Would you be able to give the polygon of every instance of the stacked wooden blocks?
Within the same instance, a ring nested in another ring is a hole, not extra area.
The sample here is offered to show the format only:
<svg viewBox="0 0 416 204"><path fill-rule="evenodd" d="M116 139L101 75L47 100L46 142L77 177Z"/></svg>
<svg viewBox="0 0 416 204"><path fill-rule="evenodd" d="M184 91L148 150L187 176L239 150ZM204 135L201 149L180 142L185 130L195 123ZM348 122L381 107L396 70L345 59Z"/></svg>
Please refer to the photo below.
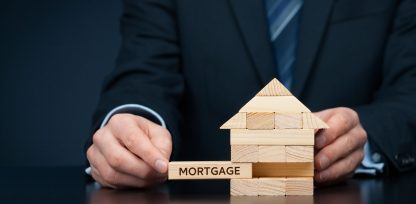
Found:
<svg viewBox="0 0 416 204"><path fill-rule="evenodd" d="M230 129L231 157L231 162L197 162L191 163L171 162L169 168L169 179L227 178L231 179L230 192L233 196L246 195L313 195L313 180L314 170L313 166L314 152L314 129L329 128L326 124L318 118L283 86L278 80L274 79L265 87L236 114L220 127L223 129ZM184 167L189 164L188 168Z"/></svg>

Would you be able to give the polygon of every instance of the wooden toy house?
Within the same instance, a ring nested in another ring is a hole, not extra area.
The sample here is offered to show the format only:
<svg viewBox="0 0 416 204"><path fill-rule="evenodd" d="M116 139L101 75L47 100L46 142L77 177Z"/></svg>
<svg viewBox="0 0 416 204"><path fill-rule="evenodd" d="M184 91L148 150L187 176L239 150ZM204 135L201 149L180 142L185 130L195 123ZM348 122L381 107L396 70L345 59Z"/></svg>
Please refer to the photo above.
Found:
<svg viewBox="0 0 416 204"><path fill-rule="evenodd" d="M314 155L314 137L315 129L328 128L326 124L318 118L283 86L278 80L274 79L245 105L235 115L222 125L220 129L230 129L231 161L220 162L216 161L208 162L169 162L169 179L231 179L230 194L234 196L245 195L313 195Z"/></svg>

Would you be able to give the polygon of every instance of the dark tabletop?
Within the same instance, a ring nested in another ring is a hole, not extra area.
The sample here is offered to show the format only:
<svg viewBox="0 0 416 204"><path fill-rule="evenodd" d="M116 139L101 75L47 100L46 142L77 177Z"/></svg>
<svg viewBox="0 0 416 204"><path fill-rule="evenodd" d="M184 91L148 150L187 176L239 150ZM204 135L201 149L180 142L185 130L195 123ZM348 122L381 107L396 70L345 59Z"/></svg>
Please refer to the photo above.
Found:
<svg viewBox="0 0 416 204"><path fill-rule="evenodd" d="M251 197L247 196L239 197L229 197L229 182L224 180L194 181L170 181L165 184L148 189L122 190L115 190L98 188L94 183L88 182L82 167L0 167L0 203L77 203L110 204L149 203L254 203L300 203L304 204L335 203L339 204L368 203L416 203L416 173L409 173L396 176L373 178L355 178L341 184L328 187L315 188L315 196L271 196Z"/></svg>

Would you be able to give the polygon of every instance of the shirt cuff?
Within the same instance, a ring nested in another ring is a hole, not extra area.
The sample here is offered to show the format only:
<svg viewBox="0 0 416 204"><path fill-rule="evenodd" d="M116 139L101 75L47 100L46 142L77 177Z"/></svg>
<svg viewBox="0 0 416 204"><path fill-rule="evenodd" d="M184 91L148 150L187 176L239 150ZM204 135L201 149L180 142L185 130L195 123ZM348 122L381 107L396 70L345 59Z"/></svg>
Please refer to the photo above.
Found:
<svg viewBox="0 0 416 204"><path fill-rule="evenodd" d="M129 113L141 116L145 116L148 119L159 124L163 127L166 128L166 124L162 117L155 111L152 109L148 107L142 105L136 104L124 104L113 109L106 115L100 126L100 128L101 128L106 125L112 116L116 114L123 113ZM91 167L85 168L85 172L87 175L91 175Z"/></svg>
<svg viewBox="0 0 416 204"><path fill-rule="evenodd" d="M372 154L369 143L367 142L364 147L364 158L360 165L361 166L356 169L355 174L378 175L376 174L383 173L384 165L385 165L384 162L375 161ZM378 155L380 155L377 153L373 153Z"/></svg>
<svg viewBox="0 0 416 204"><path fill-rule="evenodd" d="M154 110L142 105L136 104L124 104L113 109L108 113L102 122L100 126L100 128L106 125L112 116L119 113L129 113L141 116L145 116L146 117L150 120L154 122L159 123L162 127L166 128L166 124L162 117L155 111Z"/></svg>

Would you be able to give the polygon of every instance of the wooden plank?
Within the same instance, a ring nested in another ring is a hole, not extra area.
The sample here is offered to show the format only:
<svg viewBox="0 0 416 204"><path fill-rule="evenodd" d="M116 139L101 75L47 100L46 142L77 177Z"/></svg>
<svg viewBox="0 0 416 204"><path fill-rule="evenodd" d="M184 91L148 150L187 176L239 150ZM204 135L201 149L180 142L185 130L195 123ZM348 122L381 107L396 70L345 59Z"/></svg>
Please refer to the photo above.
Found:
<svg viewBox="0 0 416 204"><path fill-rule="evenodd" d="M275 78L274 78L259 92L258 92L256 96L292 96L292 93L282 84Z"/></svg>
<svg viewBox="0 0 416 204"><path fill-rule="evenodd" d="M278 129L302 129L302 113L275 113L275 128Z"/></svg>
<svg viewBox="0 0 416 204"><path fill-rule="evenodd" d="M285 177L281 177L279 178L259 178L258 183L258 195L271 195L275 196L280 195L285 195L286 191L286 181Z"/></svg>
<svg viewBox="0 0 416 204"><path fill-rule="evenodd" d="M296 177L290 178L292 177L287 177L286 180L286 195L313 195L313 178L311 177Z"/></svg>
<svg viewBox="0 0 416 204"><path fill-rule="evenodd" d="M256 178L252 178L254 179L231 179L230 184L230 195L235 196L257 196L258 194L258 179Z"/></svg>
<svg viewBox="0 0 416 204"><path fill-rule="evenodd" d="M314 147L312 146L286 146L286 162L313 162L314 156Z"/></svg>
<svg viewBox="0 0 416 204"><path fill-rule="evenodd" d="M310 177L314 175L314 167L312 162L310 163L253 163L252 169L253 177L288 177L286 176L293 177Z"/></svg>
<svg viewBox="0 0 416 204"><path fill-rule="evenodd" d="M309 112L311 111L296 98L297 97L291 96L256 96L253 98L246 104L241 108L239 112Z"/></svg>
<svg viewBox="0 0 416 204"><path fill-rule="evenodd" d="M169 162L168 178L169 180L188 179L220 179L243 178L252 178L252 163L233 163L229 161L182 161L178 162Z"/></svg>
<svg viewBox="0 0 416 204"><path fill-rule="evenodd" d="M329 126L319 118L312 113L305 112L304 114L303 112L303 129L325 129L329 128Z"/></svg>
<svg viewBox="0 0 416 204"><path fill-rule="evenodd" d="M229 203L230 204L283 204L287 203L288 204L292 203L309 204L314 204L312 203L292 202L289 203L285 201L289 198L285 196L230 196ZM222 202L220 201L216 204L228 204L228 202ZM310 197L314 198L311 196L290 196L293 197ZM212 203L211 200L210 203ZM203 204L208 204L206 203L205 203Z"/></svg>
<svg viewBox="0 0 416 204"><path fill-rule="evenodd" d="M265 146L260 146L258 147L259 151L258 160L260 162L286 162L286 150L285 146L276 146L269 145Z"/></svg>
<svg viewBox="0 0 416 204"><path fill-rule="evenodd" d="M259 158L259 147L256 145L232 145L231 148L231 161L234 162L258 162Z"/></svg>
<svg viewBox="0 0 416 204"><path fill-rule="evenodd" d="M257 196L233 196L231 193L231 182L230 185L230 191L229 204L258 204L258 202L257 198L260 198ZM218 204L222 203L223 204L227 203L226 200L223 202L218 202ZM213 203L212 202L211 199L209 202ZM207 204L209 203L204 203Z"/></svg>
<svg viewBox="0 0 416 204"><path fill-rule="evenodd" d="M247 120L246 125L247 129L274 129L275 125L275 121L274 112L250 112L248 113L247 114Z"/></svg>
<svg viewBox="0 0 416 204"><path fill-rule="evenodd" d="M230 141L231 145L314 145L314 129L284 129L262 130L235 129L231 129L230 134Z"/></svg>
<svg viewBox="0 0 416 204"><path fill-rule="evenodd" d="M246 113L242 112L239 112L232 117L219 128L222 129L245 129L246 127Z"/></svg>
<svg viewBox="0 0 416 204"><path fill-rule="evenodd" d="M270 178L236 179L231 179L230 184L230 194L233 196L250 196L265 195L269 196L298 195L313 195L313 177L273 177L275 178ZM232 202L237 203L259 203L257 199L252 201L250 197L246 197L248 200L245 199L241 200L232 197L229 199L236 199ZM294 199L291 201L300 201L294 203L313 203L311 199L307 197L297 197L300 199ZM272 201L273 203L277 200L268 200L266 201ZM291 197L286 197L285 201L290 201L286 200Z"/></svg>
<svg viewBox="0 0 416 204"><path fill-rule="evenodd" d="M290 203L297 204L314 204L314 196L285 196L285 203L290 204ZM319 203L321 202L317 202L315 203ZM329 194L332 195L334 194ZM320 198L319 200L321 201Z"/></svg>

